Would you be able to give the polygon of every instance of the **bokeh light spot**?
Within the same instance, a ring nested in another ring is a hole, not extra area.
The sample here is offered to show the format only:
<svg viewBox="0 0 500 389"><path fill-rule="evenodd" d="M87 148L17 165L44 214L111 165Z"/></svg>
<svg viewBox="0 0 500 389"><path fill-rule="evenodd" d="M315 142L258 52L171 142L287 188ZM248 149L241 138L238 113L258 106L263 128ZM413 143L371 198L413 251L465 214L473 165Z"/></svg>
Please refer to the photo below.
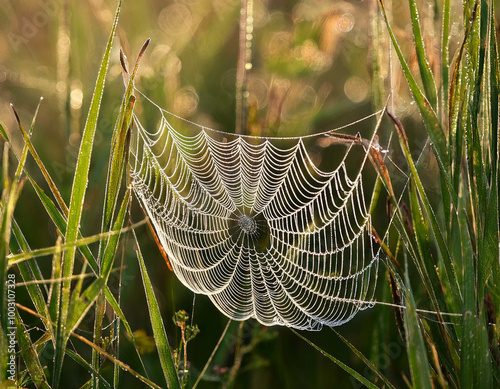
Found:
<svg viewBox="0 0 500 389"><path fill-rule="evenodd" d="M355 23L355 19L353 15L349 13L343 13L338 20L337 27L337 31L345 33L351 31L353 28Z"/></svg>
<svg viewBox="0 0 500 389"><path fill-rule="evenodd" d="M350 76L347 80L344 85L344 91L347 98L353 102L358 103L363 101L367 97L369 89L367 84L364 80L359 77L355 76Z"/></svg>
<svg viewBox="0 0 500 389"><path fill-rule="evenodd" d="M181 89L176 93L174 103L175 112L182 116L186 116L190 115L196 111L199 102L199 98L194 88L192 87L187 87Z"/></svg>

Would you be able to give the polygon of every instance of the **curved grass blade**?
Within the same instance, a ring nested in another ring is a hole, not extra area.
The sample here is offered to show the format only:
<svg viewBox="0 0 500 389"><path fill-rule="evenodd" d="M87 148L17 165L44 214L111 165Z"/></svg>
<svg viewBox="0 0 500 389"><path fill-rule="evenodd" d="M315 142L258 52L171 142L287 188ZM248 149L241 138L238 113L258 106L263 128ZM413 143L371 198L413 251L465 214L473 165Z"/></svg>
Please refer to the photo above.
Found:
<svg viewBox="0 0 500 389"><path fill-rule="evenodd" d="M8 176L8 166L9 144L5 143L4 147L3 162L4 186L0 203L0 303L0 322L1 328L6 334L7 328L7 305L5 305L7 289L7 272L9 266L8 257L14 212L19 195L22 188L20 180L21 176L26 161L27 151L25 146L24 148L12 181L10 182ZM23 128L18 115L13 106L11 106L19 127ZM0 380L3 379L4 369L3 363L6 359L2 358Z"/></svg>
<svg viewBox="0 0 500 389"><path fill-rule="evenodd" d="M334 333L347 345L356 356L364 362L367 367L375 373L388 388L395 389L394 385L383 375L374 363L369 360L350 342L345 338L337 331L335 329L331 328Z"/></svg>
<svg viewBox="0 0 500 389"><path fill-rule="evenodd" d="M427 58L419 22L419 15L417 6L415 0L409 0L409 4L415 44L416 54L423 86L427 97L432 107L436 108L437 104L436 85Z"/></svg>
<svg viewBox="0 0 500 389"><path fill-rule="evenodd" d="M101 232L105 233L109 230L113 221L113 217L118 200L120 191L123 173L127 164L128 151L135 98L133 94L134 78L142 58L150 40L148 39L141 50L135 67L133 72L129 79L128 85L120 108L120 113L112 135L111 148L105 191L105 198L102 223ZM102 332L102 322L104 317L105 305L105 298L102 293L97 299L95 311L96 311L94 325L94 343L99 344ZM105 268L106 264L112 263L114 256L114 252L107 256L109 243L107 239L103 238L100 243L99 257L101 264L101 276L106 274L109 269ZM97 371L99 367L99 358L98 353L94 351L92 355L92 364ZM124 63L123 53L120 50L122 66ZM94 379L93 386L98 386L98 380ZM124 71L127 67L123 67Z"/></svg>
<svg viewBox="0 0 500 389"><path fill-rule="evenodd" d="M203 377L207 370L216 353L220 346L220 345L225 337L230 325L232 321L233 320L229 319L217 343L214 348L205 365L194 384L192 388L192 389L196 389L197 386Z"/></svg>
<svg viewBox="0 0 500 389"><path fill-rule="evenodd" d="M431 206L417 171L410 152L406 135L403 127L400 121L391 114L388 113L396 128L400 141L401 146L407 162L409 164L411 176L416 186L417 192L423 204L431 225L433 233L436 239L441 257L443 262L445 271L449 282L456 311L460 311L463 303L462 297L456 275L453 259L450 254L437 220L436 216Z"/></svg>
<svg viewBox="0 0 500 389"><path fill-rule="evenodd" d="M27 171L24 171L26 175L51 219L61 235L65 234L67 223L66 218L57 208L53 202L31 177ZM135 337L129 324L118 303L108 287L106 287L105 294L108 302L117 314L124 325L128 335L135 346L136 344ZM86 244L78 247L85 259L86 259L95 275L98 275L98 265L92 253ZM54 298L57 303L56 305L52 301L49 306L54 307L58 310L60 295L60 290L56 288L56 285L52 284L52 293L48 294L52 297L51 302ZM57 321L58 311L54 312L50 307L52 320ZM142 358L136 347L137 355L144 369ZM53 277L51 278L61 279L60 268L57 277ZM83 238L81 233L79 233L78 238L80 242ZM8 140L7 134L4 134L5 139ZM4 132L2 127L0 130ZM32 250L24 250L27 252ZM22 265L18 262L18 266Z"/></svg>
<svg viewBox="0 0 500 389"><path fill-rule="evenodd" d="M167 384L170 389L180 389L180 385L172 357L171 351L166 334L165 328L151 282L148 275L135 233L134 234L135 241L137 246L136 251L144 286L152 326L157 349L161 364Z"/></svg>
<svg viewBox="0 0 500 389"><path fill-rule="evenodd" d="M499 103L498 82L497 78L499 73L498 64L497 43L495 33L495 26L493 2L490 2L489 9L491 16L489 19L488 30L489 39L487 47L489 52L487 70L490 73L486 75L484 92L485 96L486 112L489 108L489 122L486 126L489 134L482 134L489 137L490 149L489 154L485 151L484 160L484 165L487 173L485 178L487 182L488 189L485 207L485 218L484 223L483 238L480 243L480 260L478 266L478 285L479 291L478 301L482 301L484 294L484 288L493 268L498 276L499 262L499 219L498 176L498 121Z"/></svg>
<svg viewBox="0 0 500 389"><path fill-rule="evenodd" d="M114 234L110 235L102 260L101 269L102 272L99 278L92 283L83 293L79 298L70 301L68 317L68 328L73 330L83 318L90 307L103 291L112 269L112 266L121 231L126 230L132 230L137 226L135 225L126 228L122 228L129 200L130 191L127 191L122 203L122 205L113 229Z"/></svg>
<svg viewBox="0 0 500 389"><path fill-rule="evenodd" d="M41 289L39 285L30 284L26 286L31 299L39 313L47 313L48 309ZM20 264L18 267L23 280L41 280L42 276L40 270L36 261L29 261L26 263ZM11 225L12 231L20 249L25 252L30 251L28 244L21 231L14 217L13 216ZM19 182L22 172L24 168L29 149L28 145L25 142L21 155L15 175L15 181ZM41 98L34 113L29 132L26 137L31 137L36 121L40 107L43 98ZM25 133L24 129L14 108L12 107L13 110L20 129ZM14 154L17 159L17 155L13 150ZM9 142L8 138L5 139Z"/></svg>
<svg viewBox="0 0 500 389"><path fill-rule="evenodd" d="M130 231L142 225L146 224L146 220L142 220L129 227L124 227L116 230L112 230L106 233L98 234L92 236L79 239L72 243L61 244L59 248L57 245L45 248L37 249L10 256L9 259L9 265L11 266L27 260L36 257L54 254L60 249L67 252L71 247L80 247L97 242L104 237L117 239L120 234ZM111 267L109 263L106 263L106 272L109 272ZM112 243L116 246L116 242Z"/></svg>
<svg viewBox="0 0 500 389"><path fill-rule="evenodd" d="M77 239L87 185L94 138L97 126L97 121L100 109L100 105L103 93L112 46L116 30L121 7L121 0L120 0L117 8L113 25L108 41L97 79L82 137L71 194L67 226L65 238L65 243L74 243ZM54 362L53 387L58 389L66 347L66 343L69 337L67 326L68 311L70 302L70 295L71 281L68 280L63 282L61 301L61 310L58 323ZM72 275L76 250L76 246L68 250L64 256L62 271L63 279Z"/></svg>
<svg viewBox="0 0 500 389"><path fill-rule="evenodd" d="M406 295L406 307L404 315L405 319L404 321L405 325L407 349L412 379L414 388L432 389L431 375L428 358L427 357L427 352L422 333L419 324L417 315L415 302L411 290L408 289Z"/></svg>
<svg viewBox="0 0 500 389"><path fill-rule="evenodd" d="M67 218L67 216L69 211L55 183L52 179L48 171L43 163L40 158L35 148L32 143L30 137L21 125L20 130L24 140L32 156L35 160L41 171L55 198L61 209Z"/></svg>
<svg viewBox="0 0 500 389"><path fill-rule="evenodd" d="M443 129L437 117L428 100L418 86L399 46L388 19L383 0L379 0L379 4L386 23L387 28L404 74L424 122L425 127L432 142L432 146L439 168L441 176L444 180L450 194L453 205L456 207L458 202L458 197L452 185L449 173L449 157L447 147L447 143Z"/></svg>
<svg viewBox="0 0 500 389"><path fill-rule="evenodd" d="M82 357L71 349L67 349L67 355L85 369L94 375L98 377L99 377L100 382L105 388L110 389L112 388L110 384L102 377L100 373L93 368L91 364L90 364Z"/></svg>
<svg viewBox="0 0 500 389"><path fill-rule="evenodd" d="M18 264L18 268L24 281L42 280L42 276L40 270L36 261L27 261L27 262ZM32 284L27 285L27 290L34 305L39 313L44 313L46 305L42 290L39 286L40 285ZM23 252L27 252L31 251L25 238L14 217L12 225L12 231L20 248Z"/></svg>
<svg viewBox="0 0 500 389"><path fill-rule="evenodd" d="M356 371L345 364L339 360L323 350L311 341L306 338L292 328L289 330L306 342L318 351L324 356L334 362L334 363L360 382L362 384L371 389L378 389L378 387L374 384L365 378Z"/></svg>
<svg viewBox="0 0 500 389"><path fill-rule="evenodd" d="M89 346L93 349L97 350L100 354L108 359L112 362L118 364L122 369L126 371L139 380L148 386L148 387L158 389L163 389L156 384L140 374L134 370L129 366L121 361L115 358L104 350L90 341L84 337L75 333L73 333L70 335L78 339Z"/></svg>
<svg viewBox="0 0 500 389"><path fill-rule="evenodd" d="M56 199L60 199L59 205L62 211L58 210L54 203L34 180L26 169L24 169L24 173L30 183L35 191L44 208L61 235L65 236L67 224L67 207L59 192L38 156L30 139L24 130L23 130L26 135L25 142L38 165L44 175L50 188L52 183L54 187L52 191ZM80 246L78 248L89 264L96 275L98 274L98 265L93 255L87 246ZM19 162L21 159L14 150L11 151ZM9 139L1 127L3 137L9 142ZM84 239L79 231L78 236L78 240Z"/></svg>
<svg viewBox="0 0 500 389"><path fill-rule="evenodd" d="M49 385L42 366L30 338L28 333L20 316L16 308L15 313L15 319L17 331L16 334L17 341L19 342L19 349L27 369L33 382L37 388L46 389L50 389Z"/></svg>

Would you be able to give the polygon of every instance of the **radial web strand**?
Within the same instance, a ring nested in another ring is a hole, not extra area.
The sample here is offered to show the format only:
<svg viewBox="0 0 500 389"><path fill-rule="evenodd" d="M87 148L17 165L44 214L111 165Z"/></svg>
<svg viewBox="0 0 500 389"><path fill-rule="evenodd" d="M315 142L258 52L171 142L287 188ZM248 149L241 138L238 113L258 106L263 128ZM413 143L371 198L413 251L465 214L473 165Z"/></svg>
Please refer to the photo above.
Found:
<svg viewBox="0 0 500 389"><path fill-rule="evenodd" d="M318 330L324 325L337 326L348 321L360 310L371 307L376 284L379 259L371 234L371 222L363 187L363 175L368 155L367 146L339 144L331 146L339 163L332 169L320 169L313 161L305 143L312 137L276 138L235 135L198 126L186 132L172 126L174 117L162 110L161 120L154 130L148 129L137 118L130 147L130 173L133 190L150 219L165 250L175 273L181 282L195 293L206 294L222 313L235 320L254 318L266 325L284 325L299 329ZM332 141L327 132L313 137L316 143Z"/></svg>

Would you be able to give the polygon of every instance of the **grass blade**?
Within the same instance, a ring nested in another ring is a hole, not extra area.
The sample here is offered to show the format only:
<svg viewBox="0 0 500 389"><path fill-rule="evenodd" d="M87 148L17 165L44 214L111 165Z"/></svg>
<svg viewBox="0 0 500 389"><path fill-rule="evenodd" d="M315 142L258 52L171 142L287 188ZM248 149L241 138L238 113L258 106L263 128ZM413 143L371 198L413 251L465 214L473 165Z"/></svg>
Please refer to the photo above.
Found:
<svg viewBox="0 0 500 389"><path fill-rule="evenodd" d="M441 85L442 105L442 118L445 118L448 111L448 104L449 68L449 52L450 30L450 0L444 0L443 10L442 25L441 55L441 79L442 87ZM451 126L450 122L449 124L450 128ZM444 119L441 120L444 122Z"/></svg>
<svg viewBox="0 0 500 389"><path fill-rule="evenodd" d="M121 5L121 0L120 0L117 9L113 26L108 41L97 79L87 118L82 137L71 194L67 226L65 238L65 243L74 243L77 239L87 184L94 138L97 126L97 121L99 113L112 46L117 26ZM67 340L69 336L66 325L70 300L70 293L71 281L66 278L72 275L76 250L76 247L70 248L64 255L62 271L64 279L61 300L61 313L59 317L54 363L53 385L54 389L59 388L59 381L62 369Z"/></svg>
<svg viewBox="0 0 500 389"><path fill-rule="evenodd" d="M17 310L15 312L15 319L17 330L16 335L19 345L20 352L33 382L34 382L37 388L46 389L51 389L48 383L42 366L27 331Z"/></svg>
<svg viewBox="0 0 500 389"><path fill-rule="evenodd" d="M377 389L378 387L374 384L362 376L356 371L345 364L339 360L323 350L315 344L291 328L290 330L300 338L306 342L318 351L324 356L328 358L345 371L360 382L362 384L371 389Z"/></svg>
<svg viewBox="0 0 500 389"><path fill-rule="evenodd" d="M498 275L499 261L498 257L499 241L499 220L498 177L498 109L499 103L498 82L497 78L498 74L498 68L497 45L495 34L495 22L493 18L494 12L492 1L490 5L491 18L489 18L488 31L488 49L489 53L487 69L489 73L486 78L485 82L487 86L484 91L486 97L485 101L487 105L484 111L489 111L489 122L487 125L489 132L490 153L486 152L484 156L485 160L483 164L488 172L486 178L488 190L485 207L485 214L483 238L480 243L481 247L481 255L479 263L478 281L479 295L478 300L481 301L484 294L484 288L491 273L493 267Z"/></svg>
<svg viewBox="0 0 500 389"><path fill-rule="evenodd" d="M389 388L395 389L394 385L383 375L374 363L369 360L350 342L334 329L332 327L332 330L351 350L356 356L364 362L366 366L376 374L381 380Z"/></svg>
<svg viewBox="0 0 500 389"><path fill-rule="evenodd" d="M423 85L427 98L432 106L436 109L437 105L436 86L425 51L424 43L420 29L418 9L415 0L409 0L409 4L414 37L417 59L419 66L420 73Z"/></svg>
<svg viewBox="0 0 500 389"><path fill-rule="evenodd" d="M440 169L440 173L445 182L454 205L456 207L458 199L457 195L453 188L449 174L449 167L448 169L449 159L446 138L442 127L432 107L427 99L418 86L399 46L388 19L383 0L378 0L386 23L387 28L401 65L406 79L422 117L429 136L432 142L432 147Z"/></svg>
<svg viewBox="0 0 500 389"><path fill-rule="evenodd" d="M51 219L61 235L65 234L67 223L66 217L57 208L52 201L31 177L28 172L24 172ZM87 244L102 239L98 236L92 237L85 243L79 232L78 241L83 245L76 245L91 267L96 276L98 273L98 266L96 261ZM50 306L50 317L53 322L57 322L60 300L60 283L52 283L49 294ZM131 328L117 301L107 287L105 290L107 300L124 325L127 332L135 346L135 337ZM45 254L54 253L53 265L56 265L50 278L61 280L60 259L60 255L57 248L48 248ZM142 364L142 358L136 347L137 355ZM33 253L28 247L24 252L29 252ZM23 261L16 264L22 266ZM66 208L64 201L62 209ZM7 141L8 135L4 134ZM30 140L29 146L33 147ZM110 236L117 232L111 232ZM28 258L28 263L32 260ZM60 241L57 245L61 246Z"/></svg>
<svg viewBox="0 0 500 389"><path fill-rule="evenodd" d="M161 389L161 387L157 385L153 382L139 374L129 366L121 361L115 358L106 352L106 351L94 344L90 341L82 336L75 333L70 334L77 339L78 339L89 346L93 349L98 351L100 355L104 356L112 362L117 363L120 367L145 384L150 388Z"/></svg>
<svg viewBox="0 0 500 389"><path fill-rule="evenodd" d="M103 94L105 81L113 42L116 30L121 4L121 0L117 9L113 26L102 62L89 110L85 127L83 132L72 189L69 209L68 222L65 238L66 242L70 243L76 241L78 234L78 229L81 218L86 189L88 182L88 177L94 137L96 131L101 99ZM76 249L70 249L65 256L65 261L63 270L63 274L67 275L72 272L74 257ZM68 301L63 301L63 308L67 308Z"/></svg>
<svg viewBox="0 0 500 389"><path fill-rule="evenodd" d="M402 149L410 168L410 174L416 186L417 192L423 204L431 225L433 233L437 242L441 257L443 261L446 275L450 285L456 311L460 311L462 306L462 298L456 275L453 258L451 256L438 223L436 216L431 206L417 171L410 152L406 135L403 127L400 121L391 114L389 112L389 115L394 124L399 136Z"/></svg>
<svg viewBox="0 0 500 389"><path fill-rule="evenodd" d="M5 143L4 147L3 162L4 186L2 193L2 197L0 201L0 299L1 303L0 308L0 324L3 331L2 335L7 333L7 305L5 304L7 291L7 274L9 265L8 258L14 211L21 190L20 179L26 161L27 151L24 147L22 155L15 173L14 179L10 182L8 176L8 166L9 144ZM0 380L3 380L5 372L3 364L5 358L2 358ZM19 127L22 128L21 122L13 106L11 105Z"/></svg>
<svg viewBox="0 0 500 389"><path fill-rule="evenodd" d="M461 359L461 365L460 378L461 386L465 388L469 387L486 388L492 387L492 369L487 334L484 321L484 316L481 309L479 315L477 312L476 279L476 272L474 268L474 257L472 256L465 259L464 280L464 312L462 320Z"/></svg>
<svg viewBox="0 0 500 389"><path fill-rule="evenodd" d="M134 232L134 236L136 240L137 247L136 251L144 286L152 326L160 361L168 387L171 389L180 389L180 386L176 371L172 357L171 351L166 334L164 325L161 314L154 292L137 240Z"/></svg>
<svg viewBox="0 0 500 389"><path fill-rule="evenodd" d="M407 349L413 385L416 388L425 388L432 389L431 375L427 353L422 333L420 328L416 310L416 305L411 290L407 290L406 307L404 317L406 336Z"/></svg>
<svg viewBox="0 0 500 389"><path fill-rule="evenodd" d="M52 179L48 171L43 163L40 158L29 136L24 129L20 126L20 130L24 140L32 156L35 160L41 171L55 198L61 209L67 218L67 216L69 211L55 183Z"/></svg>
<svg viewBox="0 0 500 389"><path fill-rule="evenodd" d="M119 190L128 151L128 146L130 130L132 123L133 111L135 103L135 97L133 94L135 77L144 54L150 42L149 38L144 44L139 53L133 72L129 76L123 52L119 52L122 65L125 81L127 81L127 86L120 109L120 113L112 135L110 159L109 163L106 190L106 200L104 205L103 220L103 232L110 228L112 221L112 215L116 205Z"/></svg>
<svg viewBox="0 0 500 389"><path fill-rule="evenodd" d="M85 369L90 372L94 375L98 377L99 377L100 383L101 384L106 388L111 389L111 385L102 377L100 373L93 368L91 364L90 364L82 357L71 349L67 349L67 355Z"/></svg>
<svg viewBox="0 0 500 389"><path fill-rule="evenodd" d="M70 304L68 319L68 327L72 329L82 320L84 315L101 292L106 284L110 274L114 257L120 236L120 232L125 230L122 227L129 199L128 196L130 192L128 190L124 199L122 205L119 215L115 223L114 230L115 234L111 235L103 257L102 272L101 276L87 288L79 299L74 300L74 304ZM129 226L126 230L132 230L138 225ZM69 318L71 315L71 321Z"/></svg>
<svg viewBox="0 0 500 389"><path fill-rule="evenodd" d="M38 197L42 203L47 213L58 230L59 234L63 236L66 234L67 224L67 220L65 216L59 211L53 202L44 192L32 178L28 174L27 176L36 193ZM98 267L97 262L89 249L86 244L78 247L96 275L98 274ZM84 239L80 232L78 233L78 240Z"/></svg>
<svg viewBox="0 0 500 389"><path fill-rule="evenodd" d="M111 244L116 246L117 240L120 234L127 232L147 223L147 220L142 220L131 226L109 231L109 232L102 234L97 234L92 236L79 239L72 243L61 244L59 248L57 245L45 248L35 249L28 252L13 255L9 257L9 265L14 265L19 263L36 257L54 254L60 249L65 252L69 250L73 247L81 247L99 241L104 237L109 238L113 238L113 243ZM111 267L109 263L107 263L106 271L109 273Z"/></svg>

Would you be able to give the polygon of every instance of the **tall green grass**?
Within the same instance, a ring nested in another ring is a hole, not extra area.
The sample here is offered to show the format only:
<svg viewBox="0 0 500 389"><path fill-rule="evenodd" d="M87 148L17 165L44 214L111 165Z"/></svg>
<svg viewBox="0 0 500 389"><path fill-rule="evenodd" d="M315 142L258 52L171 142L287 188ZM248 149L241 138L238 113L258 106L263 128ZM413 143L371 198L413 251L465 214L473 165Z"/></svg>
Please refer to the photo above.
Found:
<svg viewBox="0 0 500 389"><path fill-rule="evenodd" d="M442 34L439 51L440 65L432 67L419 12L422 1L400 2L409 10L416 60L412 64L392 23L385 1L379 0L374 25L374 50L385 51L384 37L388 36L428 136L437 167L433 178L439 182L439 193L431 195L422 177L424 168L414 152L407 124L388 108L388 120L398 141L408 182L401 198L394 192L391 175L381 174L378 196L383 197L383 187L390 203L389 239L379 241L384 250L388 270L384 279L391 286L396 320L408 362L407 370L396 380L383 366L377 366L375 339L371 350L361 350L337 331L332 332L371 373L366 375L347 365L344 356L325 351L305 334L295 333L365 387L398 387L402 381L415 388L486 388L500 385L500 333L496 322L500 319L499 209L498 86L499 69L494 1L463 1L463 39L455 53L450 48L449 32L453 19L449 0L435 3L436 17L432 22ZM0 128L5 141L2 165L3 188L0 206L0 279L1 315L0 348L7 351L9 327L15 327L17 339L18 386L45 388L68 387L62 372L70 359L85 371L86 381L78 384L84 387L121 387L123 373L134 377L138 386L178 388L187 384L186 366L177 364L183 344L176 350L170 347L160 306L133 231L146 221L130 221L130 189L126 184L127 151L135 102L133 83L147 45L143 47L133 68L129 70L125 57L121 55L122 73L126 86L112 135L101 217L101 231L87 238L82 235L83 212L101 103L120 10L120 2L98 74L81 141L68 204L31 141L38 109L27 132L20 117L14 112L25 145L19 156L11 149L7 130ZM118 262L130 235L135 245L147 305L141 308L148 312L162 373L148 371L141 352L144 340L132 329L120 299L120 290L110 288L110 274L121 270ZM32 250L14 215L21 192L26 185L31 186L56 229L58 237L52 247ZM20 286L15 291L28 297L16 305L12 325L8 321L8 277L15 273ZM46 182L38 183L25 165L30 154ZM122 360L120 349L126 341L132 344L134 366ZM41 255L52 256L50 277L45 275L36 260ZM388 92L379 80L374 80L376 106ZM373 339L393 325L382 317L373 331ZM2 353L0 382L7 382L8 353ZM383 55L373 55L374 78L381 72ZM82 320L93 316L92 333L84 333ZM238 366L229 373L231 386L244 356L237 354ZM229 327L229 322L208 361L214 357ZM53 349L53 357L48 361L42 358L43 349ZM107 311L111 309L112 327L106 327ZM96 241L100 245L96 251L89 246ZM40 328L36 337L32 331L37 324ZM76 258L82 258L82 263L75 267ZM241 326L237 333L241 344ZM384 162L390 168L390 158Z"/></svg>
<svg viewBox="0 0 500 389"><path fill-rule="evenodd" d="M419 79L409 65L394 31L384 1L379 0L380 10L398 60L427 132L438 168L435 179L441 183L438 200L432 201L420 177L422 168L412 154L404 125L392 112L387 113L394 125L406 166L408 177L408 189L402 199L410 204L408 212L391 189L390 179L385 182L392 208L393 228L397 234L397 241L385 247L392 279L396 280L393 296L395 304L405 303L400 332L405 341L411 376L407 382L408 386L419 388L445 387L476 388L496 387L500 384L499 333L497 328L499 301L499 246L498 175L498 81L499 75L497 31L493 1L463 1L464 38L453 61L449 59L450 1L444 1L439 10L443 35L441 50L441 78L435 76L430 67L422 35L417 2L413 0L408 1L419 74ZM419 314L415 302L429 301L426 314ZM418 270L419 280L410 282L409 265ZM370 362L363 357L364 362L370 367Z"/></svg>
<svg viewBox="0 0 500 389"><path fill-rule="evenodd" d="M420 29L417 2L410 0L408 4L412 22L414 42L420 79L412 71L401 49L386 11L384 1L380 0L379 5L396 54L430 140L438 171L435 178L441 182L438 200L431 200L420 176L422 169L412 155L404 125L394 115L390 115L398 136L401 149L406 161L409 180L408 193L404 198L411 205L406 221L397 199L392 196L398 241L387 249L389 258L394 258L405 271L398 274L395 267L391 270L398 281L398 288L406 304L401 331L406 340L412 387L496 387L499 383L497 314L500 302L498 293L499 279L498 142L498 78L499 74L494 1L468 1L463 4L464 38L453 61L449 59L450 2L446 0L439 10L443 35L441 51L441 79L432 73ZM428 308L437 313L431 319L417 313L415 303L421 300L431 301ZM407 262L411 262L420 274L420 283L410 283Z"/></svg>
<svg viewBox="0 0 500 389"><path fill-rule="evenodd" d="M124 77L127 86L113 133L101 233L92 238L81 238L80 227L99 112L113 43L121 7L120 1L99 72L80 145L69 205L66 205L61 194L30 141L30 133L26 133L16 112L14 111L25 142L21 157L16 155L18 165L13 180L9 179L9 154L6 142L3 165L4 188L1 206L2 214L1 224L2 238L1 252L0 293L4 302L7 295L5 288L9 270L14 266L18 268L36 311L17 303L15 311L15 325L23 366L18 366L17 373L24 367L29 375L16 373L17 382L11 382L15 387L31 382L42 388L57 388L61 386L61 375L65 359L69 357L86 369L91 377L85 386L94 387L111 387L111 383L101 376L102 356L114 362L113 386L118 387L120 370L125 370L150 387L162 387L135 371L99 346L105 339L102 332L105 306L109 304L135 344L135 337L117 301L107 284L119 246L121 235L143 223L137 223L129 228L125 228L130 200L130 188L123 188L134 103L133 84L140 60L147 46L143 47L133 71L129 74L124 58L122 61ZM56 203L50 198L30 176L28 172L24 172L57 229L60 236L55 247L31 251L13 216L22 183L21 179L28 152L32 154L48 184ZM152 323L166 381L169 387L180 387L154 294L147 274L144 270L143 276L146 293L152 314ZM41 319L45 333L33 344L18 310L23 310ZM95 309L93 343L77 333L79 325L92 307ZM53 344L54 354L51 374L45 370L39 358L40 351L48 341ZM44 278L34 258L53 253L53 267L50 279ZM92 348L92 361L67 345L71 338L77 338ZM7 321L7 303L2 303L2 330L1 334L2 350L7 350L7 333L12 326ZM2 353L1 370L1 383L7 383L6 369L9 353ZM74 264L77 250L83 255L85 261L80 274L76 273ZM100 248L96 259L88 248L88 244L99 241ZM2 128L2 134L9 143L7 132ZM84 288L83 281L90 277L90 282ZM41 286L51 286L44 291ZM141 357L136 345L137 356ZM88 265L91 272L86 271Z"/></svg>

